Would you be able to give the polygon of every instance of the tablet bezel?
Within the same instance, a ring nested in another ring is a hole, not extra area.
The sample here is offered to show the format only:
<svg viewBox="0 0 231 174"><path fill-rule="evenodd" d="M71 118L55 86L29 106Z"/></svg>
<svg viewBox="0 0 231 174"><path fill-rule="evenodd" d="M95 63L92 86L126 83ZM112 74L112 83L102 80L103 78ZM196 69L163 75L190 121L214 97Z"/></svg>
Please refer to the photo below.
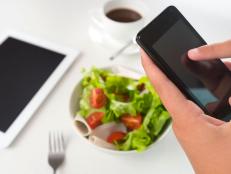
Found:
<svg viewBox="0 0 231 174"><path fill-rule="evenodd" d="M74 61L77 56L79 55L79 51L68 48L33 37L26 34L21 33L13 31L8 31L1 35L0 36L0 44L4 42L8 37L12 37L29 43L47 49L66 55L62 61L60 63L55 69L54 71L40 88L31 99L29 103L24 108L17 117L7 130L8 131L4 132L0 131L0 148L4 148L10 145L11 142L15 139L18 134L33 115L34 113L39 107L44 100L49 94L54 87Z"/></svg>

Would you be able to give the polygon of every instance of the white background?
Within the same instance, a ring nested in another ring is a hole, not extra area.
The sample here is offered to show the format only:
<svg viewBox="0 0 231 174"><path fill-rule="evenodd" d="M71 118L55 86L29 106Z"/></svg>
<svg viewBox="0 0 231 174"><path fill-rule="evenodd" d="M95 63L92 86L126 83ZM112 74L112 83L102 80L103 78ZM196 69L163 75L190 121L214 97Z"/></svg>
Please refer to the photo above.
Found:
<svg viewBox="0 0 231 174"><path fill-rule="evenodd" d="M82 141L75 134L69 118L70 116L68 108L70 94L74 87L81 77L80 70L82 67L103 66L110 64L120 64L129 66L137 69L142 70L140 62L139 56L122 56L112 63L107 59L115 50L107 49L92 42L89 37L87 31L90 21L89 11L100 6L105 1L97 0L10 0L0 0L0 34L9 29L19 31L62 45L80 50L82 54L53 91L12 145L8 149L0 150L0 174L39 174L52 173L47 163L47 147L48 143L47 139L48 131L56 129L63 130L68 140L67 144L65 164L60 169L60 173L77 174L105 174L152 173L165 174L169 173L174 174L192 174L193 170L171 131L160 143L159 143L151 150L144 153L130 156L116 155L107 154L91 147ZM148 0L146 1L151 9L153 17L162 11L167 5L176 5L190 22L208 43L225 40L231 37L231 5L228 0L221 0L217 1L207 0L193 0L189 1L183 0L168 1L154 0Z"/></svg>

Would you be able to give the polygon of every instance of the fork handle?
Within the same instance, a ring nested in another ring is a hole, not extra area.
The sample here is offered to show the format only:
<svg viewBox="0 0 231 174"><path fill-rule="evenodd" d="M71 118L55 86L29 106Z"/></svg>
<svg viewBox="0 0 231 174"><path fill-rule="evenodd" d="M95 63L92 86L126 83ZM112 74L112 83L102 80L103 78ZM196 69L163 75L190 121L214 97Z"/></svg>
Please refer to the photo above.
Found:
<svg viewBox="0 0 231 174"><path fill-rule="evenodd" d="M56 169L53 169L53 174L56 174Z"/></svg>

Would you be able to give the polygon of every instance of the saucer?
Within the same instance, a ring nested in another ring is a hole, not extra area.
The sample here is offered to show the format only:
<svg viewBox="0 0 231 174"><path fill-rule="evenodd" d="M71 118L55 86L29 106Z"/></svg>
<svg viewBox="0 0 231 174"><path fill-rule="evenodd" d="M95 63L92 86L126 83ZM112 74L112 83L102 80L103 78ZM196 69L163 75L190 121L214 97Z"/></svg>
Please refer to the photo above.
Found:
<svg viewBox="0 0 231 174"><path fill-rule="evenodd" d="M116 51L118 50L128 43L129 42L123 41L125 42L119 41L115 39L107 33L105 32L107 31L102 31L102 29L98 27L94 24L91 24L89 27L88 32L91 39L93 41L101 45L107 49L113 49L111 50ZM135 43L134 43L126 49L120 54L127 55L131 55L139 53L139 46Z"/></svg>

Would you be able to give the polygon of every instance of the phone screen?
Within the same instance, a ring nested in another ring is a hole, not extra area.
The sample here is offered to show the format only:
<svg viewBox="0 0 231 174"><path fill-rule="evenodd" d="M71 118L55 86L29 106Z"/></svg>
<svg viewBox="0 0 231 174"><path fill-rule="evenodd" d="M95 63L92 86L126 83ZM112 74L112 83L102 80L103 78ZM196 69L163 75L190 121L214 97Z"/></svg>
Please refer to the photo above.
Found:
<svg viewBox="0 0 231 174"><path fill-rule="evenodd" d="M192 48L200 46L204 44L200 37L197 36L185 22L184 20L180 19L172 25L152 46L152 47L163 60L169 67L175 75L184 85L187 89L188 93L196 100L197 104L205 108L210 114L221 115L217 117L224 117L226 113L228 116L231 112L230 106L228 104L228 99L231 94L231 76L229 70L225 66L220 60L198 61L194 61L190 60L187 56L187 51Z"/></svg>

